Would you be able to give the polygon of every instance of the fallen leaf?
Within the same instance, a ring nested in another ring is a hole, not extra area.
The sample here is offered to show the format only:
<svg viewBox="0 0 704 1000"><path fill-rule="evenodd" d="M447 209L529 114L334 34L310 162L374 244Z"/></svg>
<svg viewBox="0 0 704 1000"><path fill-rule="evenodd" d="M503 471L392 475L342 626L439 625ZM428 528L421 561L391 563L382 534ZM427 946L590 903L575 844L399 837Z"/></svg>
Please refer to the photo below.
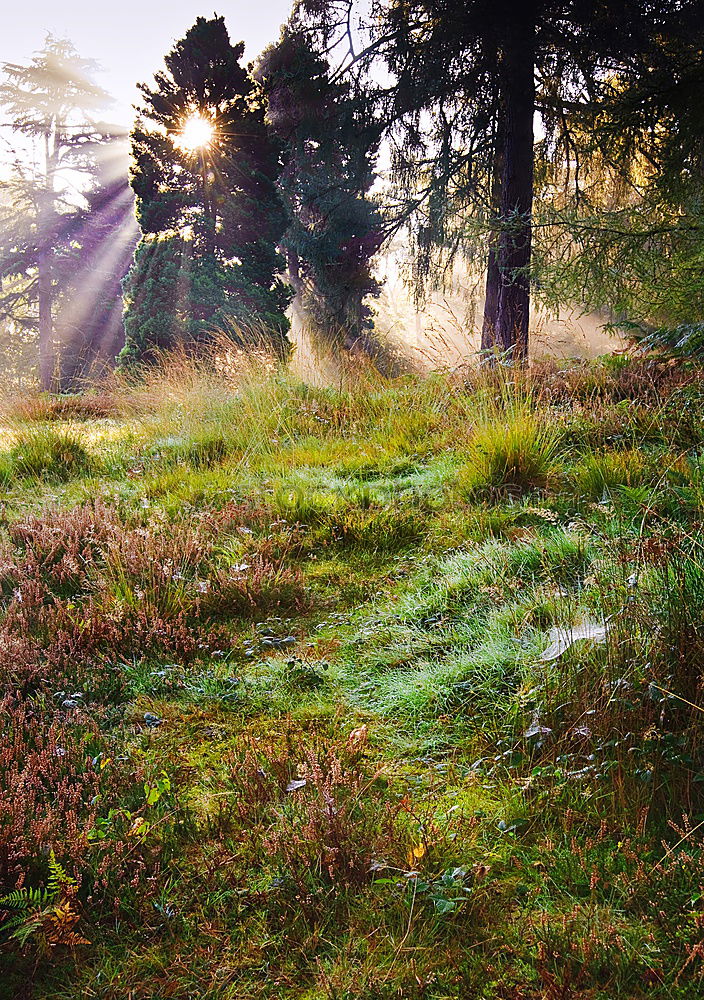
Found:
<svg viewBox="0 0 704 1000"><path fill-rule="evenodd" d="M599 643L605 642L607 637L607 627L606 623L585 622L580 625L565 629L559 628L552 628L549 634L550 644L540 657L541 662L551 661L561 657L576 641L587 640Z"/></svg>

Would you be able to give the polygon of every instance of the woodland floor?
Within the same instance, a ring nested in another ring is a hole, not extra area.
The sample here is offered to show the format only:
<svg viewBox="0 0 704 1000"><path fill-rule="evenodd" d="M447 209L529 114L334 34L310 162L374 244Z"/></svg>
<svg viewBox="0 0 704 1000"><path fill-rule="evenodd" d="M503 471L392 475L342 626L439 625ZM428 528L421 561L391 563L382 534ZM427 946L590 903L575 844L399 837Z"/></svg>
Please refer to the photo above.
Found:
<svg viewBox="0 0 704 1000"><path fill-rule="evenodd" d="M138 385L73 397L16 399L5 406L0 459L0 643L4 699L0 704L0 869L6 909L0 996L39 1000L155 998L369 1000L686 998L700 996L704 962L704 816L701 781L704 644L704 556L700 529L704 507L704 397L700 371L664 362L618 358L560 369L547 366L515 383L509 371L458 380L410 377L387 383L363 375L351 389L313 389L273 373L250 371L232 377L185 362Z"/></svg>

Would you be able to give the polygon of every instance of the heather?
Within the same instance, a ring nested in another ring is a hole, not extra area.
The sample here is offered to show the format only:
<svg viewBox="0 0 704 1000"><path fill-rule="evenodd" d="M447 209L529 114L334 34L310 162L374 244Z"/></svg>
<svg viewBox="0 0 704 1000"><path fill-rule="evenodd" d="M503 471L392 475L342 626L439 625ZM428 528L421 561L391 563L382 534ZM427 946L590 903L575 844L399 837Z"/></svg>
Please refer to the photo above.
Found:
<svg viewBox="0 0 704 1000"><path fill-rule="evenodd" d="M134 998L508 998L563 1000L697 996L704 966L704 859L702 782L704 599L701 370L693 363L639 356L385 378L362 366L331 387L312 387L265 359L215 353L204 357L168 356L139 374L113 375L82 395L5 397L2 404L0 543L0 955L2 996Z"/></svg>

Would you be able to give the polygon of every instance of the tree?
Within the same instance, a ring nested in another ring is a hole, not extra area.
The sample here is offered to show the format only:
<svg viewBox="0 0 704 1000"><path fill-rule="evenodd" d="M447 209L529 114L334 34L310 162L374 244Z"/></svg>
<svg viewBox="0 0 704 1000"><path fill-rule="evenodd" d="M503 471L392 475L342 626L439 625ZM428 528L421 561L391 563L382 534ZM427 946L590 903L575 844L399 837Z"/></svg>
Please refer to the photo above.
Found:
<svg viewBox="0 0 704 1000"><path fill-rule="evenodd" d="M108 94L90 79L97 66L93 61L80 58L70 42L48 36L44 48L26 65L4 64L6 81L0 88L0 102L8 112L12 129L30 141L36 155L31 161L17 154L11 179L4 184L7 196L0 220L0 278L3 283L0 306L3 315L26 328L34 326L38 329L40 382L44 390L56 387L59 348L54 327L56 298L67 276L82 216L81 197L73 191L76 176L88 178L93 171L95 147L106 140L104 127L94 121L94 114L109 102Z"/></svg>
<svg viewBox="0 0 704 1000"><path fill-rule="evenodd" d="M240 63L244 44L231 45L223 17L200 18L165 58L166 70L156 73L154 88L141 84L142 102L132 136L133 166L132 185L137 197L137 217L143 236L125 286L126 346L121 359L127 361L146 355L151 348L198 341L235 319L244 331L252 322L267 333L270 345L279 353L285 353L288 322L284 313L290 294L279 275L285 264L277 250L287 220L275 185L280 166L278 151L266 130L263 105L253 79Z"/></svg>
<svg viewBox="0 0 704 1000"><path fill-rule="evenodd" d="M123 317L122 282L131 266L139 232L134 213L134 196L128 181L129 151L126 132L113 128L95 148L91 187L83 194L86 203L75 231L67 271L56 311L55 328L61 348L61 385L69 385L84 373L98 366L114 365L116 357L124 345L125 335Z"/></svg>
<svg viewBox="0 0 704 1000"><path fill-rule="evenodd" d="M267 99L267 115L272 129L283 145L283 169L277 180L287 212L287 227L281 242L287 256L289 280L296 292L299 306L325 341L335 343L342 337L342 346L348 350L358 345L371 352L371 314L365 299L378 294L379 286L372 272L372 259L383 241L383 228L378 206L368 194L375 179L375 161L381 132L368 101L361 100L347 81L331 81L329 62L316 50L295 17L283 28L278 43L264 51L256 71Z"/></svg>
<svg viewBox="0 0 704 1000"><path fill-rule="evenodd" d="M558 176L548 178L553 195L544 199L539 220L549 250L539 254L536 269L543 295L555 299L578 296L590 305L609 304L622 325L633 330L701 323L704 307L704 108L699 96L704 88L704 19L695 4L679 11L679 21L656 35L652 43L603 81L601 99L591 108L582 108L579 120L569 123L573 138L572 175L579 174L579 199L565 200ZM550 253L549 239L557 233L569 233L569 242L561 241L561 253Z"/></svg>
<svg viewBox="0 0 704 1000"><path fill-rule="evenodd" d="M410 226L419 263L417 274L425 278L437 263L446 266L459 251L472 258L482 251L488 261L483 346L508 351L519 361L527 354L533 216L537 150L570 155L569 110L573 120L579 109L599 102L604 81L621 67L632 65L640 52L649 50L658 34L668 34L685 7L698 7L698 1L674 3L669 0L527 0L519 5L510 0L391 0L376 7L374 20L362 17L365 28L361 49L353 31L354 0L306 0L309 19L329 45L340 44L340 31L348 41L341 71L353 72L359 80L381 61L392 76L389 85L375 84L385 116L393 155L392 171L399 199L396 223ZM547 141L536 145L534 131L535 113L541 114Z"/></svg>

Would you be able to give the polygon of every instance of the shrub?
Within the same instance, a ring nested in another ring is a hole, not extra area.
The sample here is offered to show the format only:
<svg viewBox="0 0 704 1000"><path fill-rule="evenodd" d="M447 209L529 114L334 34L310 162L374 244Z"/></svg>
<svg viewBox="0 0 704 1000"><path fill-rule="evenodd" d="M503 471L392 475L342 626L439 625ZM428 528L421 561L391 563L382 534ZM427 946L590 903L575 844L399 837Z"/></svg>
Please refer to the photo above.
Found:
<svg viewBox="0 0 704 1000"><path fill-rule="evenodd" d="M284 747L263 747L252 742L244 754L234 753L229 757L227 782L233 791L229 814L252 838L252 847L260 859L262 844L266 852L268 870L275 873L277 887L314 911L324 895L365 886L375 877L372 861L390 855L403 864L406 840L396 829L396 809L389 809L385 783L364 758L366 727L353 731L346 741L340 740L326 746L307 746L287 733Z"/></svg>
<svg viewBox="0 0 704 1000"><path fill-rule="evenodd" d="M624 355L608 355L594 361L571 361L568 367L558 367L559 363L553 360L533 365L530 372L530 381L539 388L545 402L571 402L582 399L592 406L599 401L615 403L624 400L635 400L641 403L657 404L671 396L678 389L698 382L697 371L681 364L675 364L663 359L650 357L646 358Z"/></svg>
<svg viewBox="0 0 704 1000"><path fill-rule="evenodd" d="M283 876L292 879L301 890L309 890L312 883L324 883L340 889L360 886L369 882L372 876L371 862L378 847L386 809L382 802L360 801L370 779L346 752L331 747L323 756L309 749L298 769L298 774L289 785L290 807L281 812L278 825L267 837L265 843L271 858Z"/></svg>
<svg viewBox="0 0 704 1000"><path fill-rule="evenodd" d="M99 502L92 505L78 506L67 511L60 508L49 508L40 516L31 515L10 524L8 528L9 541L14 545L14 551L8 550L0 564L0 592L9 593L30 579L36 578L53 593L64 596L77 596L88 584L89 575L101 566L103 551L110 537L119 529L114 510Z"/></svg>
<svg viewBox="0 0 704 1000"><path fill-rule="evenodd" d="M72 601L56 601L46 605L42 603L41 590L26 584L22 590L23 600L12 600L0 628L0 648L4 653L2 690L19 691L26 695L41 690L52 696L59 690L80 690L86 703L121 703L125 698L126 682L123 664L134 657L176 658L186 664L228 647L229 639L223 630L202 624L199 603L190 607L191 619L182 611L163 613L152 605L140 602L108 608L94 599L77 608Z"/></svg>
<svg viewBox="0 0 704 1000"><path fill-rule="evenodd" d="M208 524L198 518L190 518L181 523L128 528L120 526L110 536L104 550L105 571L102 575L101 586L106 598L113 598L119 605L150 607L162 615L184 612L198 601L198 581L208 570L208 559L212 554L214 535Z"/></svg>
<svg viewBox="0 0 704 1000"><path fill-rule="evenodd" d="M112 507L97 504L50 512L46 518L29 517L8 527L8 542L0 560L0 591L7 599L0 625L0 646L3 652L3 686L10 691L77 689L94 701L119 703L124 699L125 679L121 664L132 656L175 656L188 663L227 643L223 630L203 624L201 601L217 531L217 520L197 519L182 525L161 525L157 528L128 527L121 523Z"/></svg>
<svg viewBox="0 0 704 1000"><path fill-rule="evenodd" d="M91 720L83 715L80 728L62 720L59 714L48 720L28 703L5 697L0 703L0 885L7 891L40 882L46 877L46 860L51 850L79 885L87 879L94 885L120 887L120 877L144 871L144 863L137 851L130 855L124 822L113 824L110 836L100 839L93 837L100 815L107 815L131 788L139 788L144 775L123 759L119 765L112 762L116 752ZM119 872L122 856L128 865Z"/></svg>

